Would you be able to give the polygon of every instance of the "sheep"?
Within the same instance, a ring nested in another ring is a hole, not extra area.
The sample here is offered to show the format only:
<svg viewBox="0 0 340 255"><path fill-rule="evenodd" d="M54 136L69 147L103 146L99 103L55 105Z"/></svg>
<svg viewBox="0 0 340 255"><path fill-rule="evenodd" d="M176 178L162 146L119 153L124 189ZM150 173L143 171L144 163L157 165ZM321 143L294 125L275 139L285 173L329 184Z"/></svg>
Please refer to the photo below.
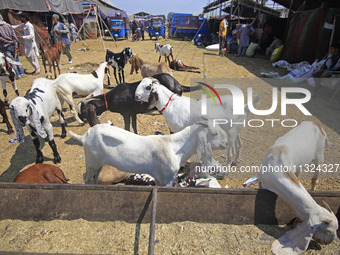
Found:
<svg viewBox="0 0 340 255"><path fill-rule="evenodd" d="M284 136L278 139L269 150L262 163L258 174L258 178L263 188L274 192L294 210L300 222L295 229L287 232L272 244L272 250L274 254L302 254L308 247L309 242L313 239L320 244L329 244L335 239L338 226L338 220L327 204L327 209L318 205L297 178L294 172L296 166L307 164L314 158L317 164L321 164L323 160L323 150L326 138L326 134L319 124L312 122L302 122L300 125L289 132ZM285 166L289 168L282 171L269 171L268 169L275 167L280 167Z"/></svg>
<svg viewBox="0 0 340 255"><path fill-rule="evenodd" d="M162 112L167 122L169 129L173 132L177 132L190 125L200 120L201 116L201 100L192 100L188 97L182 96L180 97L174 94L165 87L160 85L159 81L153 78L144 78L137 88L135 95L136 101L150 102L150 106L155 106L158 110ZM207 100L208 105L207 108L212 110L206 115L211 119L227 119L239 123L244 121L248 118L249 110L245 104L245 115L232 115L232 95L226 95L221 97L223 104L222 108L219 105L215 106L213 100ZM223 124L222 127L228 135L227 165L234 164L240 160L240 156L242 143L239 134L243 127L242 125L235 125ZM232 153L234 146L236 147L235 162L232 162ZM259 96L254 101L255 106L260 103Z"/></svg>
<svg viewBox="0 0 340 255"><path fill-rule="evenodd" d="M65 176L63 172L59 167L53 165L41 163L33 165L19 173L16 177L14 181L16 183L58 183L62 184L71 183Z"/></svg>
<svg viewBox="0 0 340 255"><path fill-rule="evenodd" d="M53 163L57 163L61 162L61 158L58 152L54 139L52 126L49 119L55 110L57 110L62 130L61 138L66 137L66 130L60 102L57 96L56 90L52 84L52 81L44 78L39 78L34 81L31 90L23 97L17 97L13 99L9 107L13 123L16 129L18 143L23 143L25 137L22 126L26 126L32 138L37 152L36 163L41 163L45 160L40 149L40 145L38 136L48 139L49 143L54 155Z"/></svg>
<svg viewBox="0 0 340 255"><path fill-rule="evenodd" d="M53 86L57 89L57 93L62 106L65 100L69 104L71 112L79 123L83 125L83 121L79 118L75 109L74 103L72 97L73 93L77 93L79 95L86 96L90 95L96 96L102 93L103 89L103 82L105 73L108 73L108 66L107 62L104 62L99 65L98 69L90 74L85 75L74 73L61 74L58 78L53 81Z"/></svg>
<svg viewBox="0 0 340 255"><path fill-rule="evenodd" d="M114 75L115 77L117 85L123 81L124 84L125 83L124 70L124 68L129 59L130 59L132 55L132 51L129 47L125 47L122 52L118 53L114 53L110 51L107 48L106 55L106 62L107 62L113 67L114 71ZM119 81L119 83L118 82L116 73L116 69L118 69ZM110 86L110 79L108 79L108 82ZM121 74L122 72L122 77L123 79L121 79Z"/></svg>
<svg viewBox="0 0 340 255"><path fill-rule="evenodd" d="M69 136L79 141L84 148L86 161L86 171L84 178L86 184L94 183L95 176L103 165L111 165L125 172L140 173L145 173L150 175L155 178L156 185L171 186L175 180L178 171L183 163L196 153L202 162L207 162L211 161L212 153L212 147L220 149L226 148L227 144L227 137L225 133L219 126L213 127L212 123L207 121L194 124L173 135L162 135L140 136L122 129L106 124L99 124L89 129L83 136L77 135L69 130Z"/></svg>
<svg viewBox="0 0 340 255"><path fill-rule="evenodd" d="M174 60L172 52L173 46L171 46L170 44L162 45L158 44L160 43L155 43L156 54L158 51L159 53L159 58L158 62L160 62L162 56L166 57L165 58L165 63L167 59L170 67L170 61L169 56L173 57L172 58L172 60Z"/></svg>
<svg viewBox="0 0 340 255"><path fill-rule="evenodd" d="M136 115L139 113L145 113L152 110L147 103L143 103L135 101L135 92L140 80L139 82L120 84L108 92L79 102L77 106L78 110L78 116L83 122L88 121L91 127L100 123L97 116L108 110L119 113L123 116L126 130L130 131L130 119L132 119L132 126L135 133L137 133ZM159 74L152 77L157 79L165 86L175 93L179 95L183 92L187 92L191 90L196 90L200 88L183 86L169 74Z"/></svg>
<svg viewBox="0 0 340 255"><path fill-rule="evenodd" d="M53 69L55 78L57 78L56 67L55 69L56 65L60 76L60 70L59 61L60 55L65 47L65 43L61 40L55 43L55 45L48 47L50 46L39 44L39 48L41 56L42 56L42 60L45 71L45 76L46 78L51 77L52 79L52 67L53 65ZM46 61L48 62L49 68L49 72L47 72L46 65Z"/></svg>
<svg viewBox="0 0 340 255"><path fill-rule="evenodd" d="M14 132L12 127L8 119L8 118L5 107L5 103L0 99L0 114L2 115L3 119L3 123L6 123L8 132L6 133L10 134Z"/></svg>
<svg viewBox="0 0 340 255"><path fill-rule="evenodd" d="M22 64L12 60L4 54L5 53L0 52L0 76L1 84L3 89L4 101L5 105L8 106L9 102L7 95L8 95L6 88L6 83L11 83L15 92L17 96L19 96L19 92L16 83L16 75L14 69L11 65L20 65Z"/></svg>
<svg viewBox="0 0 340 255"><path fill-rule="evenodd" d="M141 74L143 78L153 76L157 74L166 73L170 75L172 75L172 73L170 69L166 63L148 63L143 61L139 56L134 54L131 58L130 62L131 64L131 70L130 74L132 75L135 70L136 74L138 74L138 72L139 68L141 70Z"/></svg>

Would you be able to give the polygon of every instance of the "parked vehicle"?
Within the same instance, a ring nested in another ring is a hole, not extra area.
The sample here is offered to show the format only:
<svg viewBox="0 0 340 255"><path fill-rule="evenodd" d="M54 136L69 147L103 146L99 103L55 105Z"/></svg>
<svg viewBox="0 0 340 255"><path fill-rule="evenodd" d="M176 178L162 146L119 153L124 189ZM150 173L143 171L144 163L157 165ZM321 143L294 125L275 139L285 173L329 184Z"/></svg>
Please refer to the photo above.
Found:
<svg viewBox="0 0 340 255"><path fill-rule="evenodd" d="M132 41L139 41L141 37L141 28L137 27L139 28L136 28L134 34L132 36Z"/></svg>
<svg viewBox="0 0 340 255"><path fill-rule="evenodd" d="M151 40L153 38L151 37L156 37L156 40L158 40L159 36L163 36L161 37L165 38L165 31L164 18L162 17L153 17L150 19L149 32L149 36Z"/></svg>
<svg viewBox="0 0 340 255"><path fill-rule="evenodd" d="M107 20L108 20L110 32L115 40L117 40L121 38L128 39L130 30L129 20L126 13L122 11L113 11L106 15Z"/></svg>
<svg viewBox="0 0 340 255"><path fill-rule="evenodd" d="M182 38L185 40L188 40L193 38L197 32L199 27L199 17L197 16L193 16L192 14L188 14L174 13L171 18L169 28L169 37L173 37Z"/></svg>

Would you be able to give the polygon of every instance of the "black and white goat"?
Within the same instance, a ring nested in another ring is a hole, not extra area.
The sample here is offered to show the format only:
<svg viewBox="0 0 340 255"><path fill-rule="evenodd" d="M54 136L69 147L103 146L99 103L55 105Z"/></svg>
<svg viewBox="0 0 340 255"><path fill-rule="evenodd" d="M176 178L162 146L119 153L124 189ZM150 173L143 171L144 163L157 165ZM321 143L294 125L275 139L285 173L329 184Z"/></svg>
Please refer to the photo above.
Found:
<svg viewBox="0 0 340 255"><path fill-rule="evenodd" d="M106 55L106 62L107 62L112 66L114 70L114 74L115 78L117 84L119 84L122 83L122 77L123 79L123 84L124 82L125 84L124 69L124 68L129 59L131 58L132 54L132 50L128 47L126 47L122 52L118 53L114 53L110 51L107 48ZM118 82L117 76L116 73L116 69L118 69L119 81L119 83ZM110 80L108 77L108 85L110 85ZM121 78L121 74L122 72L122 76Z"/></svg>
<svg viewBox="0 0 340 255"><path fill-rule="evenodd" d="M56 90L52 84L52 81L44 78L39 78L34 81L31 90L23 97L16 97L11 103L9 107L12 120L16 129L18 142L23 144L25 136L22 126L26 126L32 138L37 152L36 163L42 163L44 160L43 155L40 149L40 145L38 135L43 138L48 139L49 143L54 155L54 163L61 162L61 158L58 152L54 139L52 126L49 120L54 111L57 110L62 129L61 138L66 137L66 130L60 102L57 95Z"/></svg>
<svg viewBox="0 0 340 255"><path fill-rule="evenodd" d="M86 99L78 103L78 117L83 121L89 122L90 126L93 126L100 123L97 117L107 110L120 113L123 116L125 125L125 130L130 130L130 119L132 119L132 126L135 133L137 133L136 115L140 113L145 113L152 110L148 103L138 102L135 99L135 92L137 87L140 83L140 81L128 84L126 83L120 84L108 92L89 99ZM153 77L161 82L162 85L178 95L180 95L184 92L189 92L190 90L200 89L195 87L191 88L186 86L182 86L175 78L168 74L158 74Z"/></svg>
<svg viewBox="0 0 340 255"><path fill-rule="evenodd" d="M17 88L15 77L16 75L14 69L11 65L20 65L22 64L12 60L11 59L0 52L0 74L1 86L2 84L5 105L8 105L8 100L7 96L6 83L11 83L15 92L17 96L19 96L19 92Z"/></svg>

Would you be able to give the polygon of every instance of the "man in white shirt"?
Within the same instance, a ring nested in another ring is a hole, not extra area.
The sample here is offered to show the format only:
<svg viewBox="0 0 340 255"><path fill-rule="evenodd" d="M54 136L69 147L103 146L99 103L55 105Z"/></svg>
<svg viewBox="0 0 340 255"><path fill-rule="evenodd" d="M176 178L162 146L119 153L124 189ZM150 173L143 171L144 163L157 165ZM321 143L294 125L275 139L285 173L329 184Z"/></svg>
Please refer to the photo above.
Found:
<svg viewBox="0 0 340 255"><path fill-rule="evenodd" d="M40 68L39 64L38 59L39 54L37 45L35 39L34 29L33 25L29 22L29 18L28 17L25 13L21 13L20 15L20 19L22 23L23 24L11 26L15 29L19 28L23 28L24 32L23 36L18 35L19 39L21 36L24 41L25 53L25 55L27 59L35 69L33 75L37 75L40 74Z"/></svg>

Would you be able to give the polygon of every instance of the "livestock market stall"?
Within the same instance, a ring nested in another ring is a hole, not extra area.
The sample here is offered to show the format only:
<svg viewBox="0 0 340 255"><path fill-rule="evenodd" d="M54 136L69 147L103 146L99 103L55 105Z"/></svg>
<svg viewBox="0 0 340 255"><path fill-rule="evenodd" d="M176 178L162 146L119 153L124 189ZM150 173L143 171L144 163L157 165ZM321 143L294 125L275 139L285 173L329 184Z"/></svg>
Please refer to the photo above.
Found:
<svg viewBox="0 0 340 255"><path fill-rule="evenodd" d="M149 254L153 254L155 235L155 224L189 221L200 223L217 223L241 225L246 224L268 224L273 225L289 223L294 217L292 211L284 202L273 193L263 190L235 190L196 188L153 187L135 186L131 187L121 186L82 185L30 184L20 184L0 183L0 189L2 195L0 199L0 220L17 219L28 221L49 221L59 219L67 220L82 219L90 221L122 221L139 224L144 223L150 223ZM339 219L340 209L340 192L322 192L309 192L320 205L323 201L329 204ZM0 251L0 254L10 254L5 251ZM25 253L11 253L15 254L27 254Z"/></svg>

